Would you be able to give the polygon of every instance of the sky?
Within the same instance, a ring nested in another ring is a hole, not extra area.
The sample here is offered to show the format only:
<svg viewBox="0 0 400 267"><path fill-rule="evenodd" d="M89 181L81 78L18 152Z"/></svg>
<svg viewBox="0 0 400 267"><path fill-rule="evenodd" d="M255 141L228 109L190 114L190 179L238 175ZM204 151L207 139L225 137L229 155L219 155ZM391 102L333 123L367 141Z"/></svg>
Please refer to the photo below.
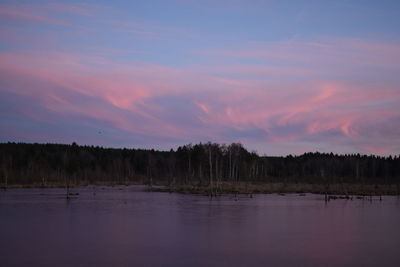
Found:
<svg viewBox="0 0 400 267"><path fill-rule="evenodd" d="M318 151L345 154L352 153L386 155L399 155L400 149L400 1L337 0L333 1L224 0L68 1L0 1L0 142L76 143L109 147L150 148L166 150L187 144L211 141L221 143L241 142L245 147L262 155L284 155Z"/></svg>

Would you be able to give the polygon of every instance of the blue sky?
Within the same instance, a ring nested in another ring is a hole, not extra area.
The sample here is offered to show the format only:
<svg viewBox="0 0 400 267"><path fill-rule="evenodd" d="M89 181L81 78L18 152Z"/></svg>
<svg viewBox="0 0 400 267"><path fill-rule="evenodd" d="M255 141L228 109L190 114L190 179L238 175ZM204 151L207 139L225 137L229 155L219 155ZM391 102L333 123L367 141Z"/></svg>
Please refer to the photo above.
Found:
<svg viewBox="0 0 400 267"><path fill-rule="evenodd" d="M163 149L175 148L183 144L211 141L223 143L239 142L261 154L277 155L296 154L317 150L322 152L378 154L383 155L398 154L400 150L400 79L398 74L400 70L400 5L398 1L208 1L179 0L170 1L0 1L0 92L1 98L0 141L51 142L90 144L117 147L139 147Z"/></svg>

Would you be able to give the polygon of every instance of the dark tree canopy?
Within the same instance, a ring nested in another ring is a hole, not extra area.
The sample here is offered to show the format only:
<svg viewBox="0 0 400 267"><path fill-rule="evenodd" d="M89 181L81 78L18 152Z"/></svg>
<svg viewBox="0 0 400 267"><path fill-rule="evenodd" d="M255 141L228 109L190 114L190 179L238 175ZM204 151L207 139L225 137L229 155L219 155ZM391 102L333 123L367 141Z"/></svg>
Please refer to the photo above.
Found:
<svg viewBox="0 0 400 267"><path fill-rule="evenodd" d="M381 184L397 184L400 179L400 160L398 156L392 157L369 156L357 154L345 155L336 155L332 153L308 153L298 156L274 157L260 156L253 152L249 152L240 143L224 144L208 143L182 146L175 150L163 151L136 149L114 149L95 146L80 146L75 143L71 145L53 144L1 143L0 148L0 184L6 183L13 184L63 183L69 181L77 184L101 182L132 183L187 184L206 185L215 181L222 181L262 183L276 182L305 183L358 183Z"/></svg>

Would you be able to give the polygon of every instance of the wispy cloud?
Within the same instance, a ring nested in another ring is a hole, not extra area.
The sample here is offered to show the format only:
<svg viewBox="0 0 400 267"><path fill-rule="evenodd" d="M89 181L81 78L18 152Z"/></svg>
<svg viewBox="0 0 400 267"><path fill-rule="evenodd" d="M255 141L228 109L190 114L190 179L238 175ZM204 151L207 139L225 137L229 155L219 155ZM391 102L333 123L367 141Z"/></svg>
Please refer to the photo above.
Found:
<svg viewBox="0 0 400 267"><path fill-rule="evenodd" d="M44 24L60 26L70 26L74 25L73 18L69 16L91 16L94 10L98 9L96 5L82 4L49 3L47 4L0 4L0 21L11 23L36 24Z"/></svg>
<svg viewBox="0 0 400 267"><path fill-rule="evenodd" d="M158 25L154 25L149 23L145 23L128 20L108 20L103 22L107 25L110 25L114 27L114 30L127 33L131 33L131 34L147 38L158 40L178 39L183 38L190 38L193 34L189 32L182 29L171 27Z"/></svg>
<svg viewBox="0 0 400 267"><path fill-rule="evenodd" d="M36 23L41 23L59 25L68 25L67 23L57 19L55 19L45 15L39 14L37 13L43 13L41 12L33 12L26 7L17 7L19 8L13 7L8 7L0 6L0 20L8 20L13 22Z"/></svg>
<svg viewBox="0 0 400 267"><path fill-rule="evenodd" d="M16 136L30 142L39 139L69 140L75 136L79 140L90 140L91 132L96 132L96 141L109 144L128 145L132 142L156 143L163 148L190 142L207 141L227 142L242 141L248 147L271 154L298 153L318 149L326 151L394 154L400 151L400 96L400 43L394 39L343 38L331 35L312 38L291 32L288 41L247 41L249 36L264 38L261 31L255 32L248 23L238 30L239 35L224 39L225 32L213 31L215 20L232 19L232 10L248 3L244 1L216 3L218 12L212 10L214 3L207 0L198 4L190 2L170 3L176 7L188 6L184 20L193 15L196 20L208 14L213 16L213 20L192 21L186 25L178 18L171 24L163 22L172 21L168 14L156 16L144 6L140 16L135 16L109 3L111 9L96 5L69 3L27 4L0 4L0 41L0 110L0 140L6 141ZM223 18L217 16L229 3L230 13ZM98 128L107 129L109 136L97 136ZM253 21L253 27L261 27L259 22ZM266 4L255 0L255 6ZM198 13L196 5L203 5Z"/></svg>
<svg viewBox="0 0 400 267"><path fill-rule="evenodd" d="M362 65L380 67L400 67L399 61L400 57L398 52L400 49L400 43L391 43L350 38L321 38L321 41L315 42L298 41L294 40L275 42L250 42L232 49L219 49L192 51L194 53L215 57L240 58L256 59L262 61L267 61L273 63L296 63L306 67L315 67L317 66L326 68L335 67L345 64L344 68L349 65Z"/></svg>
<svg viewBox="0 0 400 267"><path fill-rule="evenodd" d="M146 135L150 138L176 138L183 141L187 140L244 141L250 144L275 144L312 147L321 141L334 151L336 145L344 146L351 144L354 151L369 152L371 147L376 147L389 154L396 151L383 140L389 138L394 141L399 141L400 128L391 123L400 119L400 113L396 107L400 104L400 93L396 83L381 82L378 86L361 81L315 78L305 73L283 83L271 82L253 77L225 78L218 75L202 73L198 67L188 68L180 68L137 62L123 63L103 57L69 53L21 54L2 52L0 56L1 60L1 90L26 97L57 116L73 115L104 122L114 129L138 135ZM30 118L35 121L46 115L42 113ZM375 131L375 125L379 123L381 130ZM260 65L260 77L265 67ZM280 75L282 69L277 72L271 75ZM290 68L283 72L290 74Z"/></svg>

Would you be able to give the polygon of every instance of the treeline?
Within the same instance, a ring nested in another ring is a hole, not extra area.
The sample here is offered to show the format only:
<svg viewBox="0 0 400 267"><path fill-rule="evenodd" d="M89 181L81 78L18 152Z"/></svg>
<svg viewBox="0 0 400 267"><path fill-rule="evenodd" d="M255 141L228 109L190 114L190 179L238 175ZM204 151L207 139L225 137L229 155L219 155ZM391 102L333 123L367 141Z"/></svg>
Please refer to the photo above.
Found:
<svg viewBox="0 0 400 267"><path fill-rule="evenodd" d="M240 143L233 143L229 145L210 143L181 146L177 150L163 151L136 149L114 149L95 146L88 146L53 144L1 143L0 148L0 184L4 185L21 184L39 184L43 185L67 183L77 184L105 183L110 182L124 184L140 183L145 184L188 184L205 186L221 182L280 183L301 183L318 184L341 183L384 184L398 184L400 180L400 156L391 157L369 156L356 154L348 155L339 155L323 153L306 153L300 156L272 157L258 155L254 152L249 152Z"/></svg>

